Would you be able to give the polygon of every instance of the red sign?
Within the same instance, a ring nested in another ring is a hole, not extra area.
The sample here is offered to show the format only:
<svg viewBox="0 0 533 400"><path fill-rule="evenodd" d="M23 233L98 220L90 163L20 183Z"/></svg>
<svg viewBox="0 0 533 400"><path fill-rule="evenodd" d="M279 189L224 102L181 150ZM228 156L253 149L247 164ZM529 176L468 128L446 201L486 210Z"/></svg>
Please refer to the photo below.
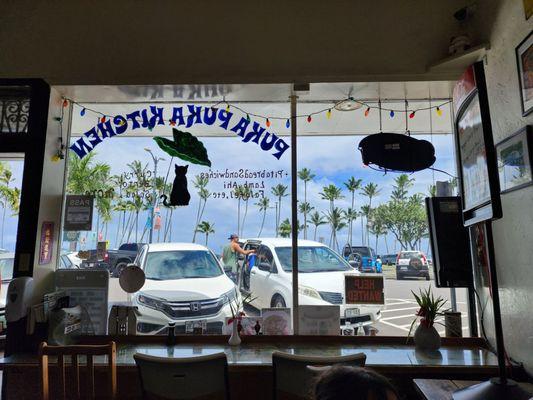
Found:
<svg viewBox="0 0 533 400"><path fill-rule="evenodd" d="M53 252L53 238L54 222L43 222L41 230L41 237L39 259L39 265L49 264L51 260Z"/></svg>
<svg viewBox="0 0 533 400"><path fill-rule="evenodd" d="M464 101L474 90L476 88L476 84L473 66L470 66L456 83L453 89L453 101L455 115L457 112Z"/></svg>
<svg viewBox="0 0 533 400"><path fill-rule="evenodd" d="M379 276L349 275L345 275L345 290L346 304L385 304L384 291L384 285L383 276Z"/></svg>

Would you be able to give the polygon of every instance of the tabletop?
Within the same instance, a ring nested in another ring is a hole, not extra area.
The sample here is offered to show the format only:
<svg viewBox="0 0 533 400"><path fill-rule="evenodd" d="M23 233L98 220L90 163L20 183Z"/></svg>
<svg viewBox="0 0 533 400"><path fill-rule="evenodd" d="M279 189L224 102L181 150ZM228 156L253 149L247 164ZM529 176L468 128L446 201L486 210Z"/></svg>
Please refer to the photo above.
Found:
<svg viewBox="0 0 533 400"><path fill-rule="evenodd" d="M452 395L456 390L471 386L480 383L480 381L460 380L429 379L428 379L414 379L413 381L416 389L423 400L452 400ZM533 392L533 384L521 383L526 389Z"/></svg>

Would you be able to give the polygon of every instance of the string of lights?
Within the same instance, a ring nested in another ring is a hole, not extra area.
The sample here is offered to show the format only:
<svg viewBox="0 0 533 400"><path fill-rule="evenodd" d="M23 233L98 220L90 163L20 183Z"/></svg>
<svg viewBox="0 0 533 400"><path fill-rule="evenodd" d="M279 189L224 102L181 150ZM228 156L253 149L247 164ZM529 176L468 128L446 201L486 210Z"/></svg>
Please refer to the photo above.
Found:
<svg viewBox="0 0 533 400"><path fill-rule="evenodd" d="M354 102L362 107L366 107L363 115L367 118L370 114L371 110L376 109L380 112L384 111L389 113L390 118L394 118L397 113L403 113L411 119L415 117L417 112L435 109L437 116L441 117L443 113L441 107L451 103L451 99L436 105L431 105L423 107L419 107L414 109L409 109L407 99L405 109L398 109L382 107L381 99L377 101L376 105L349 97L336 102L332 107L325 108L309 113L296 115L294 118L298 119L303 118L310 124L314 116L321 114L325 114L327 119L331 119L332 115L332 109L339 104L349 101ZM214 104L211 108L215 109L222 104L225 104L225 109L227 113L233 109L245 114L248 121L253 117L265 120L266 127L271 127L271 120L280 120L285 121L285 127L290 129L291 121L291 117L284 116L268 115L261 114L248 111L239 106L224 99ZM63 98L63 107L67 107L71 104L76 105L81 108L80 115L85 116L87 111L99 116L99 120L103 123L108 119L114 118L115 116L107 114L95 109L89 107L69 98ZM170 121L171 126L175 124L175 121Z"/></svg>

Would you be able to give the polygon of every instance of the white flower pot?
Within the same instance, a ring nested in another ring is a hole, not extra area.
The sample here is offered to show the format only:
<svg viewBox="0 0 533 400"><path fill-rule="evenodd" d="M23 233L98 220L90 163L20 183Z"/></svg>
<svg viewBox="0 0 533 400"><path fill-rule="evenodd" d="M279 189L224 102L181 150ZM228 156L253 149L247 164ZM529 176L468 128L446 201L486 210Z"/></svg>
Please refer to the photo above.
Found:
<svg viewBox="0 0 533 400"><path fill-rule="evenodd" d="M441 344L441 340L440 336L434 327L434 326L429 327L429 328L424 325L419 324L414 334L415 347L420 350L427 351L436 351L440 348Z"/></svg>
<svg viewBox="0 0 533 400"><path fill-rule="evenodd" d="M232 325L232 332L230 337L228 341L228 344L232 346L236 346L240 344L241 343L241 339L239 335L238 328L238 321L234 320L231 325Z"/></svg>

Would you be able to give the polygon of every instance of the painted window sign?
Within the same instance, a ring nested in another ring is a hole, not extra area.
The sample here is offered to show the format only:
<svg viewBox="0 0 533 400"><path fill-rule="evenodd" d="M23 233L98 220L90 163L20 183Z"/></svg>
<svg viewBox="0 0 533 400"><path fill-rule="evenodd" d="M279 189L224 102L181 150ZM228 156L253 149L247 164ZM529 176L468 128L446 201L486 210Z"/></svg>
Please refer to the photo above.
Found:
<svg viewBox="0 0 533 400"><path fill-rule="evenodd" d="M173 107L170 116L164 108L151 105L147 108L137 110L125 115L117 115L110 119L104 120L86 132L69 147L81 158L90 152L99 144L108 138L126 133L128 129L135 130L144 128L151 129L155 127L168 125L189 128L197 124L202 124L210 126L217 126L224 130L232 132L244 142L257 144L262 151L269 152L279 160L289 147L288 143L273 133L269 132L257 122L245 117L238 117L232 112L217 108L192 105L184 107Z"/></svg>
<svg viewBox="0 0 533 400"><path fill-rule="evenodd" d="M41 237L39 259L39 265L44 265L50 263L52 257L53 243L53 236L54 222L43 222L41 230Z"/></svg>

